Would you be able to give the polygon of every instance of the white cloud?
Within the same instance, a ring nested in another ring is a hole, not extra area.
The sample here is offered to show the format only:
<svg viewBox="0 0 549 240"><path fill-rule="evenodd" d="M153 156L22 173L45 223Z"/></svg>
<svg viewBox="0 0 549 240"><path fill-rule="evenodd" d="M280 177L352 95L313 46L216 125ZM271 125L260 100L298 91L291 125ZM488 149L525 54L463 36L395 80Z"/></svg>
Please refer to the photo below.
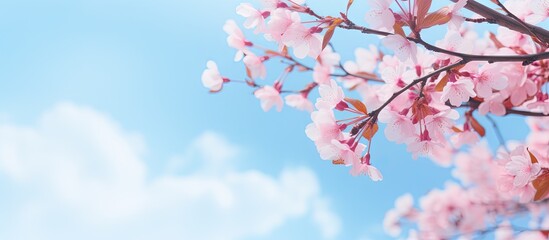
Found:
<svg viewBox="0 0 549 240"><path fill-rule="evenodd" d="M255 170L238 171L231 167L240 155L240 149L216 133L207 132L198 137L185 151L184 158L193 157L192 161L199 161L202 165L192 173L184 175L168 174L152 177L148 172L148 167L142 158L146 148L144 141L139 135L126 133L110 118L89 108L64 103L45 113L33 127L0 124L0 188L2 192L0 226L0 239L237 239L249 236L260 236L270 233L290 218L312 219L325 238L335 237L342 227L338 216L332 212L327 200L322 196L315 174L307 168L296 168L284 169L276 178Z"/></svg>

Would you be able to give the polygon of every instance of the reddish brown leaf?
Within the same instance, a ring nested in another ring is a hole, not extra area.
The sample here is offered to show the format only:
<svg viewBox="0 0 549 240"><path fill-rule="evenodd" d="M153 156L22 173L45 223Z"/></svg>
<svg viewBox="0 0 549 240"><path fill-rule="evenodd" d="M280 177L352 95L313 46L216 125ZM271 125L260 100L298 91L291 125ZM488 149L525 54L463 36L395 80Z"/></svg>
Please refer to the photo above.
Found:
<svg viewBox="0 0 549 240"><path fill-rule="evenodd" d="M334 33L337 26L343 22L343 20L338 18L336 18L328 28L323 38L322 46L322 50L327 46L331 39Z"/></svg>
<svg viewBox="0 0 549 240"><path fill-rule="evenodd" d="M367 108L362 101L355 99L349 98L345 98L344 100L352 105L359 111L365 114L368 114Z"/></svg>
<svg viewBox="0 0 549 240"><path fill-rule="evenodd" d="M417 8L418 8L417 12L417 16L418 22L419 23L423 22L430 8L432 1L433 0L416 0Z"/></svg>
<svg viewBox="0 0 549 240"><path fill-rule="evenodd" d="M538 163L538 160L537 159L529 149L527 147L527 150L529 154L531 159L531 163Z"/></svg>
<svg viewBox="0 0 549 240"><path fill-rule="evenodd" d="M546 173L539 176L532 182L535 189L536 189L536 193L534 197L534 201L536 201L540 200L546 196L549 192L549 175Z"/></svg>
<svg viewBox="0 0 549 240"><path fill-rule="evenodd" d="M470 122L473 129L482 137L484 137L486 132L485 133L485 128L474 118L471 115L470 120Z"/></svg>
<svg viewBox="0 0 549 240"><path fill-rule="evenodd" d="M406 35L403 29L403 24L400 22L395 22L395 25L394 23L393 27L395 34L398 34L405 38L406 38Z"/></svg>
<svg viewBox="0 0 549 240"><path fill-rule="evenodd" d="M505 47L497 38L494 33L490 32L489 35L490 40L491 40L498 49Z"/></svg>
<svg viewBox="0 0 549 240"><path fill-rule="evenodd" d="M348 12L350 8L354 1L355 0L349 0L347 6L346 10L346 14L344 15L348 15Z"/></svg>
<svg viewBox="0 0 549 240"><path fill-rule="evenodd" d="M377 123L373 124L368 123L365 130L364 131L362 135L365 138L369 141L371 141L371 140L376 133L377 133L378 129L379 128Z"/></svg>
<svg viewBox="0 0 549 240"><path fill-rule="evenodd" d="M449 11L447 7L438 10L432 13L428 14L418 27L418 28L423 29L429 28L433 26L438 25L444 24L450 21L451 17L449 13Z"/></svg>
<svg viewBox="0 0 549 240"><path fill-rule="evenodd" d="M449 78L449 74L446 74L437 84L435 87L435 90L439 92L443 91L444 87L447 85Z"/></svg>

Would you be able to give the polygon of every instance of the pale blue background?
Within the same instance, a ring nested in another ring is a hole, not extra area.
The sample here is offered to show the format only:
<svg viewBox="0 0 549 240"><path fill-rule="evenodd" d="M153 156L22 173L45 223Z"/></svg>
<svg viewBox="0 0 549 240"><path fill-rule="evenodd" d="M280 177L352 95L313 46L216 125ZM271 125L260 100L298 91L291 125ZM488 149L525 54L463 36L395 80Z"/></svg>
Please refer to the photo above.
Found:
<svg viewBox="0 0 549 240"><path fill-rule="evenodd" d="M351 177L347 168L335 166L319 159L313 144L304 134L304 128L310 122L308 114L285 107L282 113L272 112L264 113L248 87L234 84L227 86L221 94L210 94L201 86L200 77L208 59L216 60L223 75L239 78L245 77L242 65L231 62L235 51L227 47L222 26L227 18L243 21L233 12L239 0L222 0L214 1L162 0L150 1L108 0L86 1L73 0L41 1L0 1L0 111L9 115L8 121L22 124L34 122L42 112L59 102L68 101L92 107L111 116L126 129L139 132L146 137L149 151L147 158L152 169L159 169L166 165L161 159L167 159L205 130L213 130L246 147L249 158L257 161L244 161L239 168L256 169L275 175L287 166L307 166L314 169L321 184L323 194L330 198L333 210L342 218L343 227L338 239L385 238L380 225L385 211L392 207L394 199L405 192L411 192L417 197L434 187L440 187L451 177L450 170L441 168L424 159L413 161L404 146L387 142L381 135L375 138L373 161L383 173L384 181L375 184L366 177ZM268 236L259 236L260 239L313 239L318 237L309 222L294 220L286 223ZM357 33L347 33L338 30L333 40L345 60L353 58L353 48L364 47L377 38L367 38ZM320 14L335 15L344 10L347 1L314 3ZM522 139L528 130L521 120L515 120L511 129L504 132L506 139ZM353 18L362 23L363 1L356 1L358 9L351 12ZM487 126L489 142L495 143L492 130ZM3 221L9 221L9 216L2 215ZM0 201L9 201L9 197L3 196ZM504 130L512 125L501 125ZM253 33L245 32L252 38Z"/></svg>

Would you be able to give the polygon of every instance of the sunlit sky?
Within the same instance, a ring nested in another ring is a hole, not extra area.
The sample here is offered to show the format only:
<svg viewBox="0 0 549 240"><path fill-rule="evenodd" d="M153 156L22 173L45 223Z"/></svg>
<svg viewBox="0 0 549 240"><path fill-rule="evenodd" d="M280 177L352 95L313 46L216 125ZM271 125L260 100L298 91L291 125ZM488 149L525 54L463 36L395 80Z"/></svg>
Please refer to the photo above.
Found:
<svg viewBox="0 0 549 240"><path fill-rule="evenodd" d="M228 18L243 22L234 10L240 0L211 1L67 0L35 1L0 1L0 193L0 239L369 239L387 239L381 224L385 211L393 206L395 198L407 192L419 197L434 187L441 187L451 178L450 169L442 169L426 159L412 160L404 146L388 142L381 136L376 136L372 154L373 161L383 173L384 181L375 183L364 177L351 177L348 169L320 160L313 143L303 133L310 120L309 114L285 107L282 112L263 112L249 88L237 84L226 86L221 94L211 94L201 85L200 76L209 59L216 61L222 74L235 78L245 78L242 64L231 61L235 51L227 46L222 26ZM354 48L377 44L377 38L337 30L333 41L343 60L352 60ZM324 15L336 15L346 7L346 1L314 1L309 3ZM514 130L504 132L505 139L522 139L527 128L519 118L504 122L503 127L513 125ZM364 1L357 2L350 16L363 24ZM494 134L488 126L488 140L495 146ZM248 31L249 38L265 41ZM443 34L434 32L432 39Z"/></svg>

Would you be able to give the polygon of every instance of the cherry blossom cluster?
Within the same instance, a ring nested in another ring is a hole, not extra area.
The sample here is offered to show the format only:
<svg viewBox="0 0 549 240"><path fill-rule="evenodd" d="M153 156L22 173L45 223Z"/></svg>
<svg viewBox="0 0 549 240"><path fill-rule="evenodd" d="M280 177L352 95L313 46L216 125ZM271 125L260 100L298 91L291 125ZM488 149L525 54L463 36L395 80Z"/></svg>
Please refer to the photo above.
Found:
<svg viewBox="0 0 549 240"><path fill-rule="evenodd" d="M397 236L406 227L410 239L448 239L457 236L468 238L492 232L497 239L546 239L549 233L549 219L546 207L549 190L549 49L549 31L535 25L545 22L549 16L549 0L491 0L491 5L485 5L473 0L449 0L446 6L434 9L432 0L368 0L369 7L358 20L351 20L349 11L355 11L352 0L334 3L334 8L341 7L340 11L321 15L309 7L304 0L262 0L259 6L242 2L235 11L244 18L243 27L264 38L263 44L253 36L248 38L234 20L228 20L222 29L228 34L227 44L236 50L234 61L243 63L243 77L237 78L222 75L214 61L209 61L202 77L203 85L212 92L220 92L226 84L240 83L252 89L264 112L273 108L280 112L285 105L311 113L312 122L305 128L305 133L315 144L321 159L328 160L337 165L349 166L352 175L367 175L374 181L382 180L382 173L372 164L379 159L371 156L371 147L379 128L390 141L406 145L413 158L426 157L445 167L454 167L455 183L450 183L443 189L436 189L421 197L418 208L414 206L413 197L409 194L397 199L395 208L387 212L384 225L388 233ZM527 115L531 132L526 141L520 144L506 142L492 116ZM343 59L336 50L338 42L331 42L337 31L345 30L380 37L379 45L356 46L355 59ZM487 134L494 134L500 142L500 148L495 156L481 139ZM529 227L517 226L514 217L523 213L531 219ZM429 42L423 36L434 32L446 32L437 41ZM475 26L494 23L493 32L479 33ZM481 123L484 119L492 123L494 131L488 131ZM303 73L309 72L309 80L303 80Z"/></svg>
<svg viewBox="0 0 549 240"><path fill-rule="evenodd" d="M513 143L508 145L512 151L508 152L502 147L494 157L485 142L472 146L468 152L461 152L455 156L453 175L458 182L447 183L445 189L435 189L420 198L418 208L414 207L413 197L409 194L403 195L395 201L395 208L388 211L385 216L384 225L386 232L395 237L401 234L403 229L407 229L409 239L448 239L458 236L467 239L480 237L491 232L494 239L546 239L549 235L549 220L547 200L532 203L532 199L541 200L547 198L547 188L537 192L535 186L543 183L542 179L546 177L549 171L549 119L539 119L529 118L528 122L532 131L524 144ZM529 222L527 226L516 225L518 217L528 218Z"/></svg>

